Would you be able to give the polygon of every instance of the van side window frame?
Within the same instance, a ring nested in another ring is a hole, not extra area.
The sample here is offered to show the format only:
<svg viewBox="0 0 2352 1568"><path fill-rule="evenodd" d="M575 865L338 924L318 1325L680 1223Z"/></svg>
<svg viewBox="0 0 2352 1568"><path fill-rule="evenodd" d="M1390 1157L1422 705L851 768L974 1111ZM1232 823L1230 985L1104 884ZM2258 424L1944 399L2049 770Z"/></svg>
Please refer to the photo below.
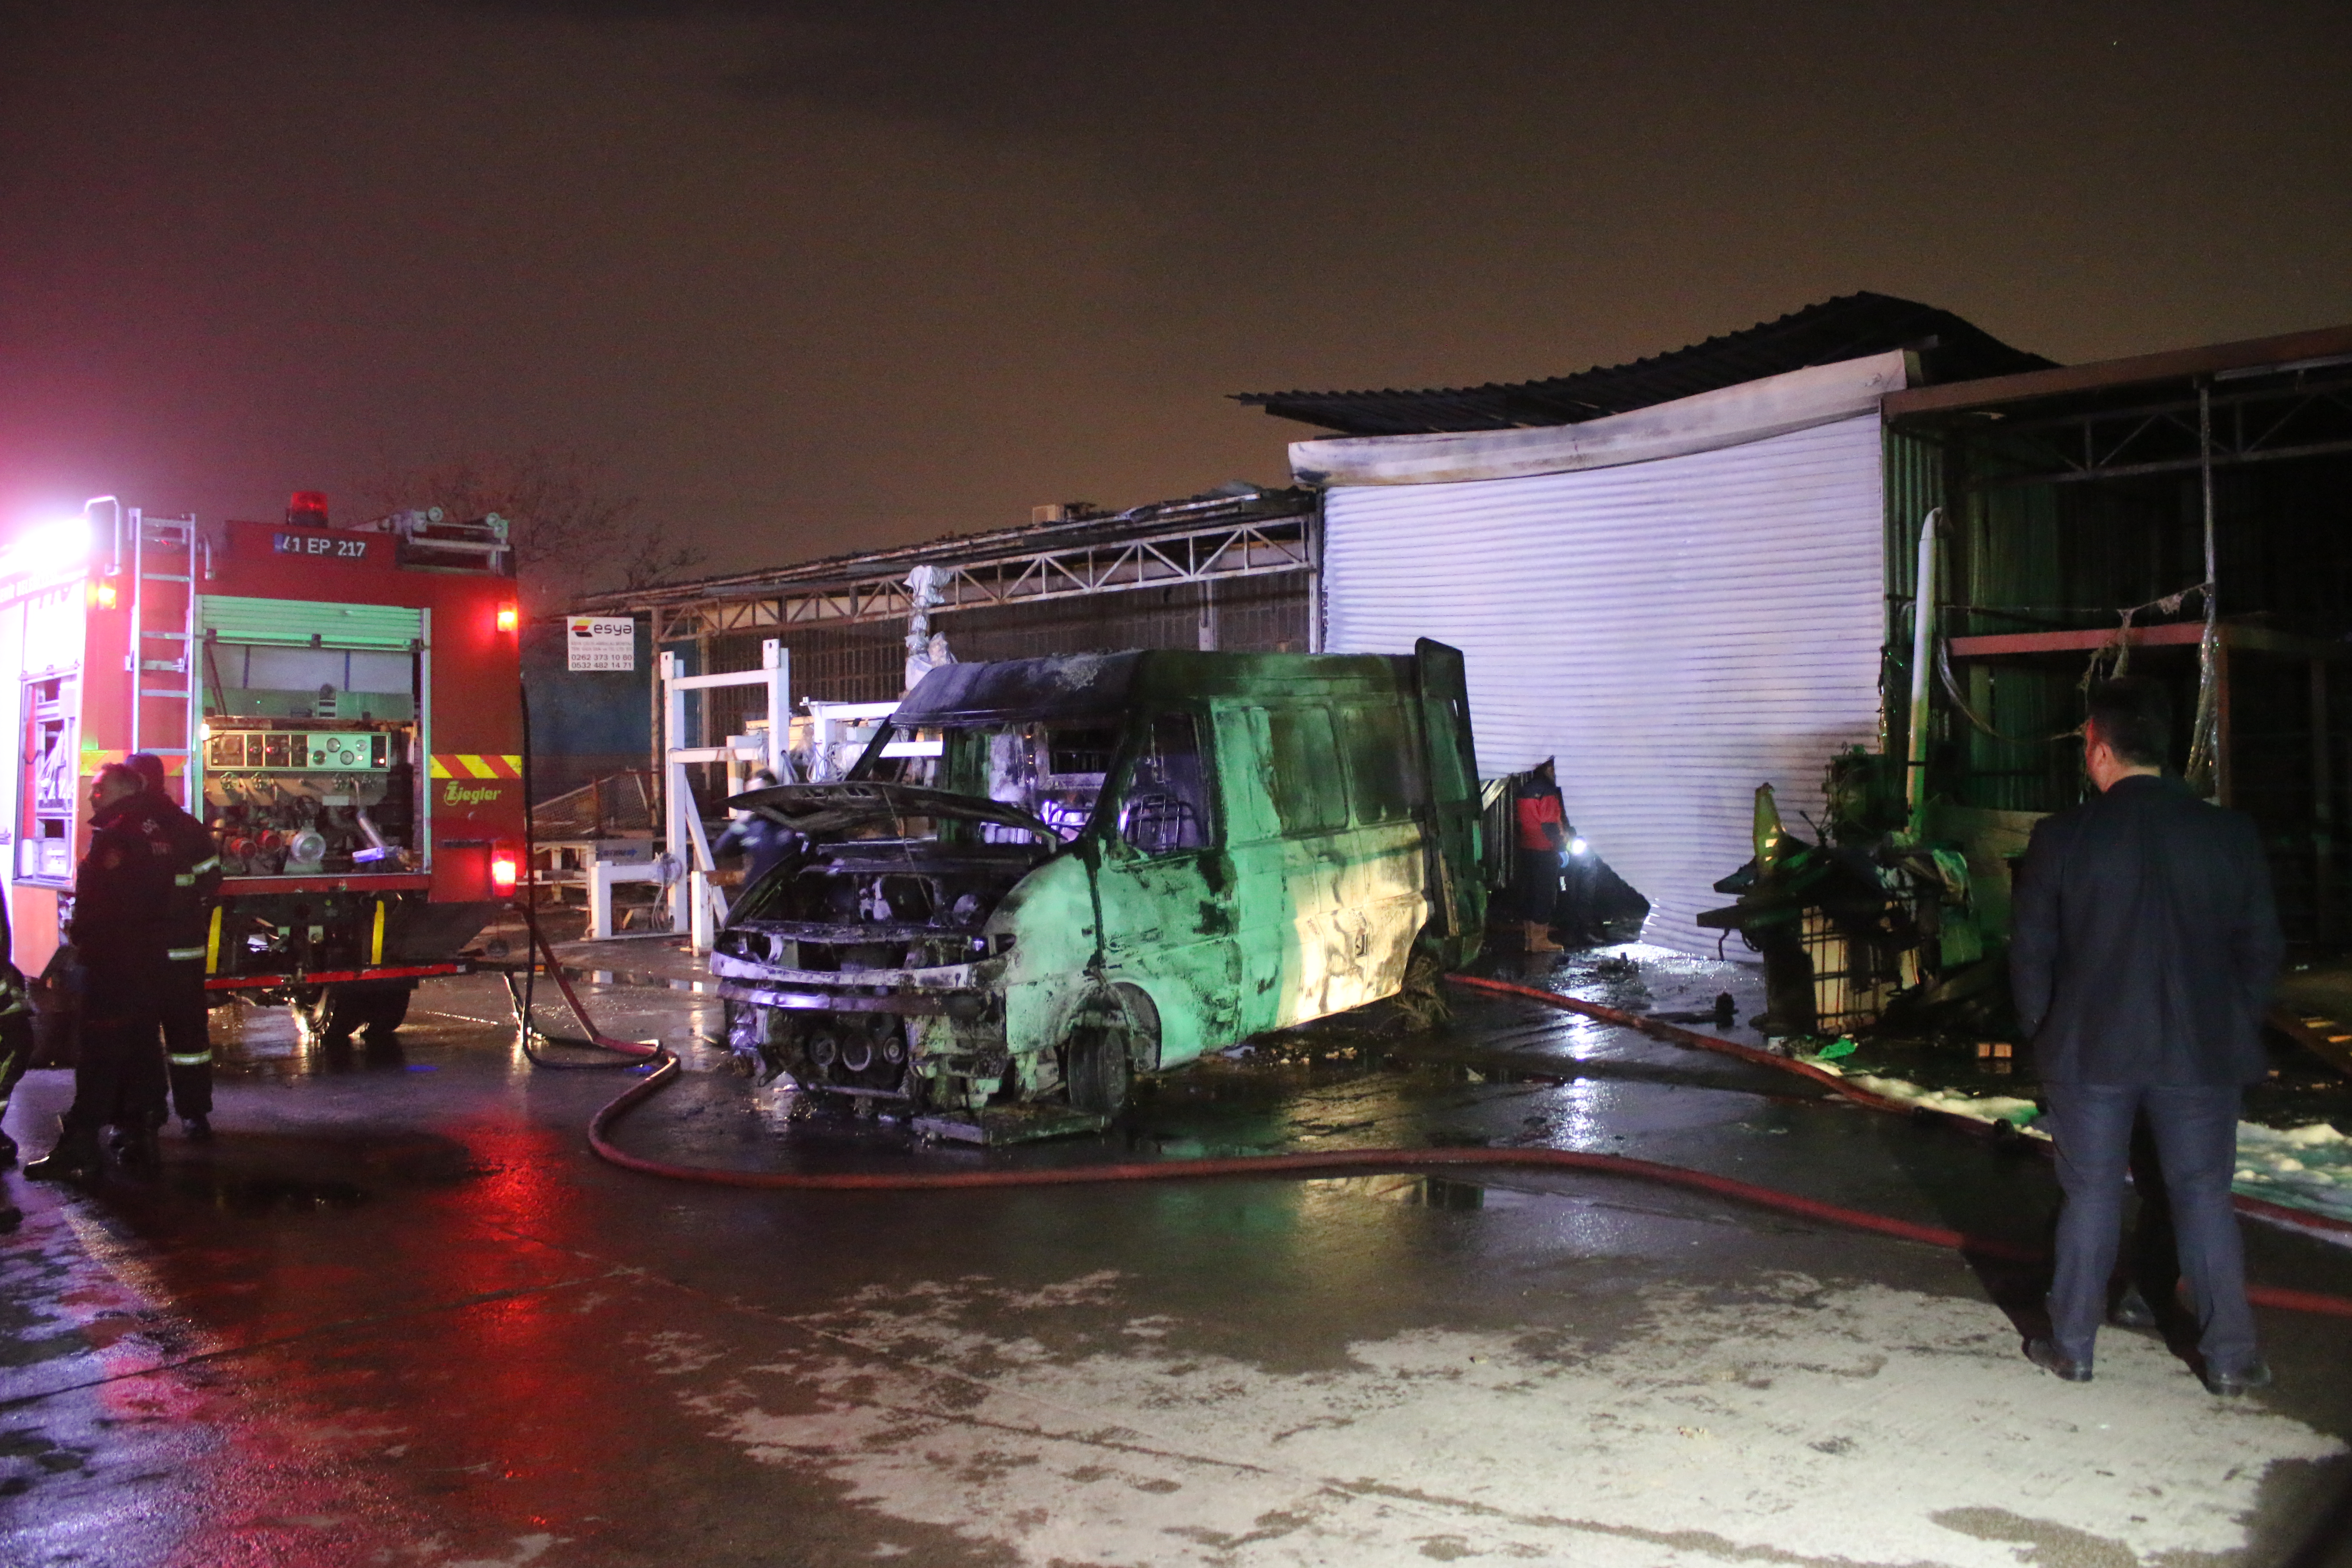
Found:
<svg viewBox="0 0 2352 1568"><path fill-rule="evenodd" d="M1107 837L1118 839L1144 858L1157 860L1214 850L1223 846L1224 825L1215 766L1214 727L1206 713L1189 707L1148 710L1138 716L1112 787L1105 789L1104 801L1118 807L1103 825ZM1153 849L1131 837L1125 820L1135 784L1149 759L1158 755L1160 725L1171 721L1181 721L1189 731L1192 762L1192 784L1196 799L1189 803L1198 820L1198 842Z"/></svg>
<svg viewBox="0 0 2352 1568"><path fill-rule="evenodd" d="M1353 820L1350 784L1339 756L1338 729L1327 705L1300 703L1266 707L1269 775L1276 783L1269 792L1281 837L1292 838L1348 831ZM1295 805L1311 802L1337 811L1314 819L1294 815ZM1294 755L1286 754L1285 729L1300 742L1326 742L1302 745ZM1319 776L1330 782L1324 787L1303 792L1299 786ZM1301 732L1320 728L1321 737Z"/></svg>

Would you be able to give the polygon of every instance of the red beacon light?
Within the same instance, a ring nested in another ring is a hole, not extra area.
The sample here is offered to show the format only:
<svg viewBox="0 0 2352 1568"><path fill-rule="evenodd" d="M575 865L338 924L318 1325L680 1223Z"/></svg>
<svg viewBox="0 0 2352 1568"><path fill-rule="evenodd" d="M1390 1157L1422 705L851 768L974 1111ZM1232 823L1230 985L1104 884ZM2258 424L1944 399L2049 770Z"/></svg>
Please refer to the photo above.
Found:
<svg viewBox="0 0 2352 1568"><path fill-rule="evenodd" d="M495 625L499 633L513 633L519 629L520 620L519 605L510 602L502 604L497 609Z"/></svg>
<svg viewBox="0 0 2352 1568"><path fill-rule="evenodd" d="M511 850L499 850L493 854L489 866L491 882L495 890L501 894L511 894L516 888L519 878L519 862Z"/></svg>
<svg viewBox="0 0 2352 1568"><path fill-rule="evenodd" d="M329 497L324 491L294 491L289 497L285 520L289 525L324 528L329 526Z"/></svg>

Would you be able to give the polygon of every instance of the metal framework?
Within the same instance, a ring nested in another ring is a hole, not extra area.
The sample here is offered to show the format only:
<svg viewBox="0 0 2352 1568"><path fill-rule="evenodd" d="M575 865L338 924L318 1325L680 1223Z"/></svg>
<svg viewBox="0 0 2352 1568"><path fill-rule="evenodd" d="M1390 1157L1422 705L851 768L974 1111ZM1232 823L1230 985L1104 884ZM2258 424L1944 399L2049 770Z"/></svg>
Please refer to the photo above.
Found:
<svg viewBox="0 0 2352 1568"><path fill-rule="evenodd" d="M2327 379L2312 379L2309 372L2296 374L2290 384L2231 390L2229 372L2216 375L2208 398L2187 396L2126 408L2101 408L2049 418L2003 421L2001 435L2030 451L2029 462L2049 466L1984 474L1973 487L1989 489L2151 475L2352 451L2352 375L2339 361ZM2210 438L2200 426L2200 402L2210 408Z"/></svg>
<svg viewBox="0 0 2352 1568"><path fill-rule="evenodd" d="M967 560L939 559L940 600L930 614L1314 570L1310 518L1303 514L1153 529L1150 533ZM656 643L707 635L800 626L832 627L908 618L914 609L906 583L907 564L893 564L816 584L715 585L708 596L625 605L651 612Z"/></svg>

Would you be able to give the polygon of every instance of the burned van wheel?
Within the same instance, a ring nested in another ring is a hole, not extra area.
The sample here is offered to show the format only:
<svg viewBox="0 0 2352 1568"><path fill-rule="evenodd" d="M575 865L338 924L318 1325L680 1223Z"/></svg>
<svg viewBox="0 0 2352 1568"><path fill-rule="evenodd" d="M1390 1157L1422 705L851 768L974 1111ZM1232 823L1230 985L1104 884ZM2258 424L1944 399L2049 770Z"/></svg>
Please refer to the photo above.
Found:
<svg viewBox="0 0 2352 1568"><path fill-rule="evenodd" d="M1117 1115L1127 1103L1132 1081L1129 1042L1123 1029L1090 1024L1074 1030L1066 1047L1065 1078L1071 1104L1075 1110L1092 1114Z"/></svg>

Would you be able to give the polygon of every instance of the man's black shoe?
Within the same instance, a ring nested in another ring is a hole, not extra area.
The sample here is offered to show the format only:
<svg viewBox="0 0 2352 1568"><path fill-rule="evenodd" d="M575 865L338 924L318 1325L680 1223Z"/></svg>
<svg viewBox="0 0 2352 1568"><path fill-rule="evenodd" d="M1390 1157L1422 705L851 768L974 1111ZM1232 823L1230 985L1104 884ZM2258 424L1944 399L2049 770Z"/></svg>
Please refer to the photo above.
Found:
<svg viewBox="0 0 2352 1568"><path fill-rule="evenodd" d="M2258 1358L2238 1368L2227 1370L2208 1366L2203 1371L2202 1379L2209 1391L2218 1396L2233 1396L2273 1385L2273 1373L2265 1361Z"/></svg>
<svg viewBox="0 0 2352 1568"><path fill-rule="evenodd" d="M2137 1286L2126 1288L2110 1310L2108 1320L2111 1324L2127 1329L2147 1329L2158 1327L2158 1320L2156 1311Z"/></svg>
<svg viewBox="0 0 2352 1568"><path fill-rule="evenodd" d="M152 1176L161 1170L161 1154L155 1131L152 1128L142 1127L124 1133L118 1142L117 1151L121 1165L126 1172L143 1176Z"/></svg>
<svg viewBox="0 0 2352 1568"><path fill-rule="evenodd" d="M2025 1354L2030 1361L2064 1381L2081 1383L2092 1381L2094 1373L2089 1364L2074 1361L2061 1353L2050 1340L2043 1338L2032 1338L2026 1342Z"/></svg>
<svg viewBox="0 0 2352 1568"><path fill-rule="evenodd" d="M24 1173L28 1179L38 1181L62 1181L79 1184L93 1181L100 1174L101 1163L96 1147L75 1142L62 1142L46 1156L26 1164Z"/></svg>
<svg viewBox="0 0 2352 1568"><path fill-rule="evenodd" d="M203 1113L183 1118L184 1136L191 1142L210 1142L214 1136L207 1116Z"/></svg>

